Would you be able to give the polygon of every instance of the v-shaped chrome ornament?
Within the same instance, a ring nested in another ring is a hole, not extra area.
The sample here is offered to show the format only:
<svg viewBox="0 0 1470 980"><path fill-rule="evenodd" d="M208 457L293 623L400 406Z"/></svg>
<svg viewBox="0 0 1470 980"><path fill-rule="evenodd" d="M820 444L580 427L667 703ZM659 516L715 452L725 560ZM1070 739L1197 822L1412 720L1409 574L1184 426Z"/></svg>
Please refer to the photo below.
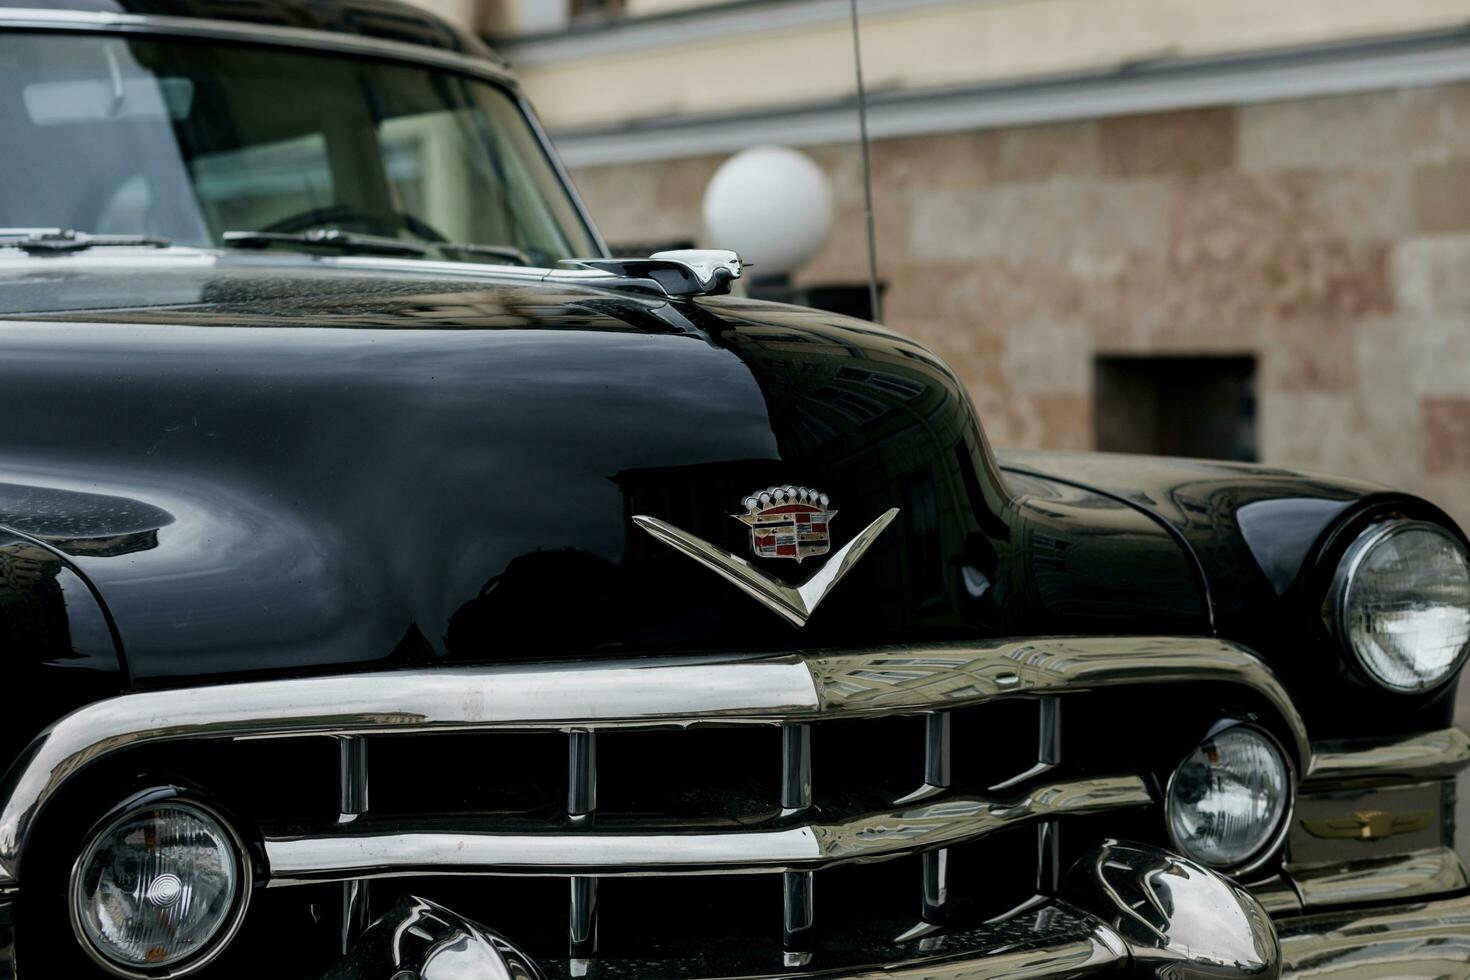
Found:
<svg viewBox="0 0 1470 980"><path fill-rule="evenodd" d="M893 507L881 515L843 547L831 555L830 559L804 582L794 587L775 579L746 561L696 536L655 518L643 515L633 515L632 520L655 538L720 575L796 627L803 627L817 607L843 577L851 570L877 537L900 512Z"/></svg>

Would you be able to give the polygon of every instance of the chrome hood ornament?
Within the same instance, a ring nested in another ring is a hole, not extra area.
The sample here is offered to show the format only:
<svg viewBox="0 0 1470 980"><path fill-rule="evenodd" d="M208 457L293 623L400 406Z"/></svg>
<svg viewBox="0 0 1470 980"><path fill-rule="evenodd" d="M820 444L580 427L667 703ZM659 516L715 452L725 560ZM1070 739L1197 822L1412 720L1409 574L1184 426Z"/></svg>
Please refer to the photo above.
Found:
<svg viewBox="0 0 1470 980"><path fill-rule="evenodd" d="M648 515L635 515L631 520L653 537L712 570L796 627L803 627L820 603L856 564L877 537L900 512L892 507L861 531L806 580L795 587L779 581L748 562L696 536ZM744 498L746 513L731 516L750 527L752 549L758 557L802 559L827 554L830 544L829 522L836 512L830 509L827 496L805 488L773 487Z"/></svg>
<svg viewBox="0 0 1470 980"><path fill-rule="evenodd" d="M743 270L751 265L742 261L736 252L726 250L687 249L658 252L646 258L584 258L563 260L563 264L600 271L622 278L651 280L671 299L684 299L704 295L722 295L730 292L731 283L742 276Z"/></svg>

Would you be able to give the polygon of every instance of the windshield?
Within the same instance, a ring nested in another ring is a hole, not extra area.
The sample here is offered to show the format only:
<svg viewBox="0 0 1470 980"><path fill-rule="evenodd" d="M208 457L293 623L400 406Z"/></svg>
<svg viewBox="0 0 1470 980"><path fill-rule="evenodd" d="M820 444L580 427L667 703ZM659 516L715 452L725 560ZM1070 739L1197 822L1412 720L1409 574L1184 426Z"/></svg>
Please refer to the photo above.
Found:
<svg viewBox="0 0 1470 980"><path fill-rule="evenodd" d="M280 48L156 38L0 33L0 133L4 134L4 177L0 181L0 228L73 228L100 235L150 235L186 245L220 247L227 232L299 233L325 229L423 242L474 243L498 247L484 252L425 250L433 258L502 263L517 255L538 266L599 251L513 97L492 83L436 68Z"/></svg>

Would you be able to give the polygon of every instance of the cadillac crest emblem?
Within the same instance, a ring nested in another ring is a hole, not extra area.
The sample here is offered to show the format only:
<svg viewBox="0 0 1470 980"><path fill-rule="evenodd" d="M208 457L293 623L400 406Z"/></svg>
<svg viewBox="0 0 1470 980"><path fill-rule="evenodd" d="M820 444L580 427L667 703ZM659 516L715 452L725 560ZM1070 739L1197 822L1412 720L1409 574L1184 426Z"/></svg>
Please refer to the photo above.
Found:
<svg viewBox="0 0 1470 980"><path fill-rule="evenodd" d="M755 556L765 558L789 558L800 562L805 558L827 554L830 547L829 524L837 512L829 509L828 496L813 489L789 486L768 488L749 495L742 501L747 513L731 515L750 528L751 546Z"/></svg>

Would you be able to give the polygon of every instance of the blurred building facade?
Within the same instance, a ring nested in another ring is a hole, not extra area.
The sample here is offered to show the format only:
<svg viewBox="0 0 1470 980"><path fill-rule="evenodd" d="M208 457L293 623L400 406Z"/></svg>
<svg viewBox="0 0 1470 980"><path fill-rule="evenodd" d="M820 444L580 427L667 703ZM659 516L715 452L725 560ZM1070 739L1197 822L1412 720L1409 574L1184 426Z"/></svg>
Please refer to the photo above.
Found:
<svg viewBox="0 0 1470 980"><path fill-rule="evenodd" d="M886 286L885 321L940 351L966 382L995 444L1220 454L1358 476L1416 490L1470 524L1470 2L1446 0L863 0L863 53L869 82L880 274ZM714 169L736 149L765 143L797 146L817 160L832 180L839 212L828 248L799 274L807 282L861 282L867 275L848 0L466 0L458 16L484 31L516 67L609 241L705 240L700 201Z"/></svg>

